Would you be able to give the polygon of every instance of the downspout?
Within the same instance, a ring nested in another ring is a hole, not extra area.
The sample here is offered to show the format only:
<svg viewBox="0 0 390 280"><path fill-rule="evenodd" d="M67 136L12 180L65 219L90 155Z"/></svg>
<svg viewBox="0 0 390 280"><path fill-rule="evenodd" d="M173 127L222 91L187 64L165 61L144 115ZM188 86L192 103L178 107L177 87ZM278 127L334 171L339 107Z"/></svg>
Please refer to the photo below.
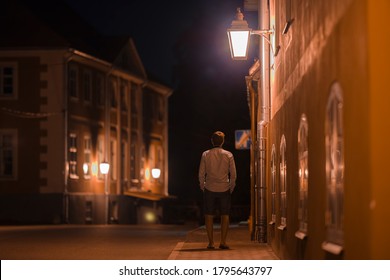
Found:
<svg viewBox="0 0 390 280"><path fill-rule="evenodd" d="M262 65L261 70L261 81L258 85L260 94L259 99L260 104L259 105L260 110L259 113L258 131L259 157L259 172L260 179L258 188L256 190L256 200L257 204L256 211L257 209L255 226L256 236L256 240L261 243L267 243L267 224L266 201L266 165L267 143L268 128L270 112L270 46L267 40L261 39L260 42L260 50L259 54L261 58ZM259 30L270 30L269 13L269 0L259 0L259 10L258 8L259 26Z"/></svg>
<svg viewBox="0 0 390 280"><path fill-rule="evenodd" d="M255 197L256 189L256 181L257 176L256 167L256 154L257 156L256 150L257 146L256 139L256 118L257 114L256 107L256 93L253 87L252 83L253 77L251 76L246 76L246 81L248 101L250 115L251 131L251 136L252 142L251 140L250 157L250 187L251 199L250 204L251 202L250 209L250 228L249 228L251 236L251 240L255 240L255 235L256 213L257 213L256 208L256 195Z"/></svg>
<svg viewBox="0 0 390 280"><path fill-rule="evenodd" d="M69 65L68 65L73 56L73 52L70 51L70 54L66 57L64 57L64 65L63 69L64 83L63 90L64 88L63 97L63 103L64 109L63 107L64 119L64 186L63 203L63 207L64 223L69 223L69 203L68 180L69 176L68 153L68 100L69 94L68 89L69 89L68 85L69 81L68 82Z"/></svg>

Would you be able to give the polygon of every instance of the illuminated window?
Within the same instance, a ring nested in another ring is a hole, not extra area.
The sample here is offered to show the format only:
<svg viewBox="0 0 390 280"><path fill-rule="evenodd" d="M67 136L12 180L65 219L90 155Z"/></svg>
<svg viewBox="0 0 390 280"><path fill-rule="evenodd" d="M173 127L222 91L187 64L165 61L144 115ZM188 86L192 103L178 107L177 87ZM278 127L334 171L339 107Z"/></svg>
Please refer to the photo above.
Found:
<svg viewBox="0 0 390 280"><path fill-rule="evenodd" d="M280 160L279 164L280 178L280 212L281 216L280 223L278 229L283 230L286 228L287 224L287 180L286 172L287 174L286 151L286 140L284 135L283 135L281 140L280 149Z"/></svg>
<svg viewBox="0 0 390 280"><path fill-rule="evenodd" d="M275 224L276 222L276 198L277 194L276 189L276 156L275 145L272 145L271 160L271 220L270 224Z"/></svg>
<svg viewBox="0 0 390 280"><path fill-rule="evenodd" d="M17 97L17 64L15 63L1 63L0 66L0 99L16 99Z"/></svg>
<svg viewBox="0 0 390 280"><path fill-rule="evenodd" d="M91 146L92 146L91 142L91 138L89 136L85 136L87 137L84 137L84 160L83 167L84 177L85 179L89 179L91 175Z"/></svg>
<svg viewBox="0 0 390 280"><path fill-rule="evenodd" d="M16 162L17 156L17 134L16 130L0 130L0 179L16 179L16 170L17 166Z"/></svg>
<svg viewBox="0 0 390 280"><path fill-rule="evenodd" d="M68 92L70 97L73 98L78 98L78 69L75 65L71 65L70 67L69 65L68 80Z"/></svg>
<svg viewBox="0 0 390 280"><path fill-rule="evenodd" d="M326 212L325 216L326 226L326 241L322 244L322 248L327 251L334 254L340 254L343 249L344 237L343 227L344 217L344 154L343 131L343 94L340 86L336 81L332 86L326 110L325 129L325 141L326 163Z"/></svg>
<svg viewBox="0 0 390 280"><path fill-rule="evenodd" d="M69 144L69 174L70 178L76 179L80 178L78 177L77 168L77 135L73 133L71 133L69 137L69 141L68 146Z"/></svg>
<svg viewBox="0 0 390 280"><path fill-rule="evenodd" d="M303 239L307 236L308 222L308 178L309 174L308 167L308 139L307 141L308 133L308 124L307 119L305 114L302 114L300 124L298 132L298 163L299 169L298 173L299 179L299 197L298 214L299 228L295 235L298 239Z"/></svg>

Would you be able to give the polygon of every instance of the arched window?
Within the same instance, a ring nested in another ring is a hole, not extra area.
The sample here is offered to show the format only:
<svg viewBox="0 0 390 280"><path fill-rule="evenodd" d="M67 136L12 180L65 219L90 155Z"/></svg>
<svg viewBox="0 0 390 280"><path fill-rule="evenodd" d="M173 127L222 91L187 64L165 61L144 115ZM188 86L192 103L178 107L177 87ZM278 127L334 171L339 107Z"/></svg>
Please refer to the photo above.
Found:
<svg viewBox="0 0 390 280"><path fill-rule="evenodd" d="M276 222L276 194L277 196L276 187L276 156L275 145L272 145L271 160L271 220L270 224L275 224Z"/></svg>
<svg viewBox="0 0 390 280"><path fill-rule="evenodd" d="M308 139L307 141L308 133L308 124L306 115L302 114L299 127L298 134L298 159L299 173L298 171L299 179L299 197L298 214L299 228L295 235L298 239L303 239L307 236L308 222L308 178L309 174L308 167Z"/></svg>
<svg viewBox="0 0 390 280"><path fill-rule="evenodd" d="M280 213L281 214L280 225L277 229L284 230L287 226L287 175L286 177L287 173L286 150L286 140L284 134L281 139L280 150L280 160L279 164L280 172Z"/></svg>
<svg viewBox="0 0 390 280"><path fill-rule="evenodd" d="M343 123L343 94L340 86L337 82L332 85L326 109L325 128L326 168L326 211L325 215L326 227L326 240L322 245L323 249L334 254L340 254L343 249L343 234L344 204L344 158Z"/></svg>

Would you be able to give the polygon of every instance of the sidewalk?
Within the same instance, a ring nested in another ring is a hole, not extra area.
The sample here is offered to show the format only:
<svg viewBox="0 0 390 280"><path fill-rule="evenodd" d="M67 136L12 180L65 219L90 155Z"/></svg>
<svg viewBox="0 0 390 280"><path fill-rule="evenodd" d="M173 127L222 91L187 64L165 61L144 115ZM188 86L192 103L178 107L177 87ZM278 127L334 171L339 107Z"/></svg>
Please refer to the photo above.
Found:
<svg viewBox="0 0 390 280"><path fill-rule="evenodd" d="M256 242L250 240L250 233L247 225L231 225L228 232L227 243L231 249L225 250L218 249L220 237L220 229L219 225L214 225L214 238L216 249L212 250L206 249L208 242L206 231L204 226L198 228L188 233L185 242L179 242L170 255L168 259L171 260L278 260L278 257L274 253L269 245Z"/></svg>

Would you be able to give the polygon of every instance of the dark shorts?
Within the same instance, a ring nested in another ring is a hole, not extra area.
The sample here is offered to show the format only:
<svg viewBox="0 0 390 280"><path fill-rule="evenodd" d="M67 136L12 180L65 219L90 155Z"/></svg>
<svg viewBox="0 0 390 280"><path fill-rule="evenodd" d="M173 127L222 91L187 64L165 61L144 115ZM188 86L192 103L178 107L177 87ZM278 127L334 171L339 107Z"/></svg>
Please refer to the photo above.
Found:
<svg viewBox="0 0 390 280"><path fill-rule="evenodd" d="M231 201L231 195L230 190L229 190L225 192L213 192L206 189L204 191L204 214L207 215L215 215L217 212L217 209L220 215L229 215L230 213Z"/></svg>

